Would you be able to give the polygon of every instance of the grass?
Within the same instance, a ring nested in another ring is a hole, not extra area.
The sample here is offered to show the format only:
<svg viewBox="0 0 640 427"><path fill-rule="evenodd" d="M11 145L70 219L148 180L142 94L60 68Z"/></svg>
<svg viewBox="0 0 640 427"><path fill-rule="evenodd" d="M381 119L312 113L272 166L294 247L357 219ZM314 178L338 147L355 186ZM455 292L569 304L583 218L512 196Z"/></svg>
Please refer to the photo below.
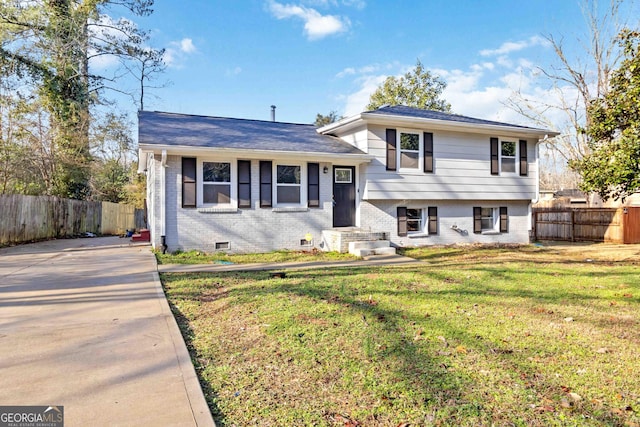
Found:
<svg viewBox="0 0 640 427"><path fill-rule="evenodd" d="M321 426L476 425L546 426L551 425L640 425L640 272L638 260L621 262L581 259L579 254L564 255L560 251L534 248L450 248L406 250L407 254L424 260L424 265L406 267L346 268L289 272L284 279L270 278L268 272L209 274L162 274L163 283L198 370L212 412L219 426L261 425L266 426L315 425Z"/></svg>
<svg viewBox="0 0 640 427"><path fill-rule="evenodd" d="M340 261L357 259L349 254L342 254L337 252L309 251L294 251L282 250L266 253L242 254L228 254L223 252L207 253L196 251L178 252L163 254L160 252L155 252L156 258L159 264L200 264L223 263L243 264L252 263L306 262L321 261Z"/></svg>

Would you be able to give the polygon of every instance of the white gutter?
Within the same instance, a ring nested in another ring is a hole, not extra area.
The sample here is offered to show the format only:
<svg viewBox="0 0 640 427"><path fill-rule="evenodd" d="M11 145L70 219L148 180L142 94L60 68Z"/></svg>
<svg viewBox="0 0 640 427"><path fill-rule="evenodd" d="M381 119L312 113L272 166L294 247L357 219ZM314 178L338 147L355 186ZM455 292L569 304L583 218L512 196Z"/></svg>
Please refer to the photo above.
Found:
<svg viewBox="0 0 640 427"><path fill-rule="evenodd" d="M147 157L145 152L140 148L138 148L138 164L137 173L140 174L144 173L146 169L147 165ZM144 155L144 159L143 161L143 157Z"/></svg>
<svg viewBox="0 0 640 427"><path fill-rule="evenodd" d="M140 144L141 149L146 151L157 152L161 150L170 154L174 153L177 155L212 155L239 156L248 159L266 159L274 157L289 157L297 159L308 159L332 161L343 161L350 160L358 163L369 162L373 160L375 156L363 153L337 153L315 152L301 152L278 150L243 149L219 147L198 147L162 144Z"/></svg>
<svg viewBox="0 0 640 427"><path fill-rule="evenodd" d="M540 171L539 167L540 161L539 163L540 153L539 146L548 140L548 135L545 135L543 139L539 140L538 141L535 146L536 162L536 186L535 199L530 200L532 205L538 202L540 197Z"/></svg>
<svg viewBox="0 0 640 427"><path fill-rule="evenodd" d="M333 123L331 123L317 129L316 128L317 133L321 134L325 134L329 133L337 128L340 128L346 125L353 124L351 123L362 121L363 117L362 118L363 114L356 114L356 115L345 118Z"/></svg>

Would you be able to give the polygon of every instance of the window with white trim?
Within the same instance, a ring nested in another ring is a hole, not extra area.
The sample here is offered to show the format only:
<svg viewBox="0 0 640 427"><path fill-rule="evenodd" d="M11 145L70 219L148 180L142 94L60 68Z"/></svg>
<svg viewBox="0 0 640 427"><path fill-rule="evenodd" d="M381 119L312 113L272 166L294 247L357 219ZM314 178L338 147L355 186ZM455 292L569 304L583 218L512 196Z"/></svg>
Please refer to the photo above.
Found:
<svg viewBox="0 0 640 427"><path fill-rule="evenodd" d="M422 137L420 133L416 132L400 131L398 134L399 141L398 160L399 167L402 169L412 169L421 170L421 157Z"/></svg>
<svg viewBox="0 0 640 427"><path fill-rule="evenodd" d="M406 212L407 222L407 234L424 233L424 210L417 208L407 208Z"/></svg>
<svg viewBox="0 0 640 427"><path fill-rule="evenodd" d="M494 231L499 231L499 212L497 208L484 208L484 206L481 210L481 232Z"/></svg>
<svg viewBox="0 0 640 427"><path fill-rule="evenodd" d="M517 143L514 141L500 140L500 157L501 173L516 173L517 146Z"/></svg>
<svg viewBox="0 0 640 427"><path fill-rule="evenodd" d="M231 187L231 163L225 162L220 162L202 161L202 203L208 205L227 205L231 204Z"/></svg>
<svg viewBox="0 0 640 427"><path fill-rule="evenodd" d="M303 187L304 172L301 165L289 165L279 164L274 168L275 172L275 197L276 205L292 205L299 206L306 202Z"/></svg>
<svg viewBox="0 0 640 427"><path fill-rule="evenodd" d="M420 237L424 237L428 235L438 235L438 210L437 206L430 206L428 207L397 207L398 236Z"/></svg>
<svg viewBox="0 0 640 427"><path fill-rule="evenodd" d="M349 184L353 182L352 172L352 168L335 168L334 171L334 175L335 183L342 183Z"/></svg>

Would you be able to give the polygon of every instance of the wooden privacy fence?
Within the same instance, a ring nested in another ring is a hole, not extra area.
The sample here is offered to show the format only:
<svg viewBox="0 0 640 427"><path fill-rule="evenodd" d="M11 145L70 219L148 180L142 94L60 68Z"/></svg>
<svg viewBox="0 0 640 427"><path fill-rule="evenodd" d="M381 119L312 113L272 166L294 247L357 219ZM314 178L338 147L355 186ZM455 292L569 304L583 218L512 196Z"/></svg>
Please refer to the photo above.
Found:
<svg viewBox="0 0 640 427"><path fill-rule="evenodd" d="M128 205L105 202L83 201L46 196L0 195L0 245L4 245L39 240L80 236L87 232L97 234L122 234L128 229L141 228L145 226L144 210Z"/></svg>
<svg viewBox="0 0 640 427"><path fill-rule="evenodd" d="M623 207L615 208L534 208L532 212L532 232L534 240L585 241L599 241L613 243L640 243L640 207Z"/></svg>

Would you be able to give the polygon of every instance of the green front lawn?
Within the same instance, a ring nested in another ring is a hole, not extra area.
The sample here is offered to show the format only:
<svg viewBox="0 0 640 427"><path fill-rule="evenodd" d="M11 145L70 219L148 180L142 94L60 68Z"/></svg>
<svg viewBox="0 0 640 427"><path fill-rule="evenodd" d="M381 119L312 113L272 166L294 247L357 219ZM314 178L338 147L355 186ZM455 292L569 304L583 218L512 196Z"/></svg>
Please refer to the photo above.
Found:
<svg viewBox="0 0 640 427"><path fill-rule="evenodd" d="M238 254L229 254L222 252L207 253L199 251L178 252L163 254L160 252L155 252L156 258L159 264L200 264L223 263L241 264L254 263L306 262L336 261L354 260L358 258L348 254L343 254L336 252L326 252L314 250L310 251L294 251L282 250L266 253Z"/></svg>
<svg viewBox="0 0 640 427"><path fill-rule="evenodd" d="M407 250L407 254L425 260L424 265L406 267L346 268L289 272L285 279L271 278L267 272L210 274L162 274L162 280L197 367L210 406L219 426L246 425L282 426L303 425L369 426L428 425L603 425L640 426L640 268L636 261L619 263L564 257L552 251L526 247L514 249L443 248Z"/></svg>

